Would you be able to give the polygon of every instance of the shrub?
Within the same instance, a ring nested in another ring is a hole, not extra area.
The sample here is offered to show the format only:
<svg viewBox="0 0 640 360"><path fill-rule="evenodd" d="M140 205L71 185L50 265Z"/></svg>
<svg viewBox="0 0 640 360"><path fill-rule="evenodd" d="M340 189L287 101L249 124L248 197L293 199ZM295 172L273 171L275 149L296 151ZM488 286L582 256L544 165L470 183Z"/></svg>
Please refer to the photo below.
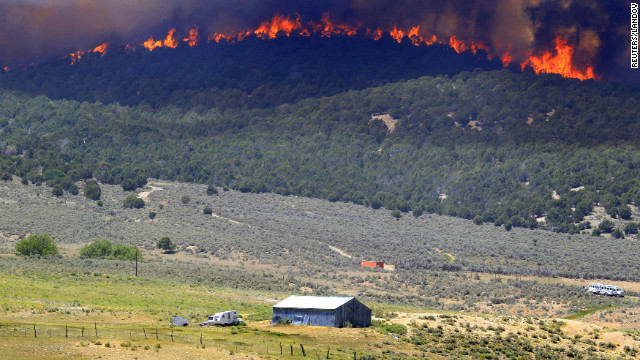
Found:
<svg viewBox="0 0 640 360"><path fill-rule="evenodd" d="M204 207L203 213L206 215L211 215L212 213L212 208L210 207L206 207L205 209Z"/></svg>
<svg viewBox="0 0 640 360"><path fill-rule="evenodd" d="M58 254L58 249L56 245L50 237L46 233L41 235L32 235L28 238L24 239L17 243L15 248L18 255L30 256L35 255L41 255L41 256Z"/></svg>
<svg viewBox="0 0 640 360"><path fill-rule="evenodd" d="M218 191L216 186L212 185L209 185L206 190L206 194L209 195L218 195Z"/></svg>
<svg viewBox="0 0 640 360"><path fill-rule="evenodd" d="M99 200L101 196L101 189L97 181L95 180L88 180L85 185L84 190L84 196L90 199L95 200Z"/></svg>
<svg viewBox="0 0 640 360"><path fill-rule="evenodd" d="M149 212L149 219L153 221L157 214L157 212L151 211L153 212Z"/></svg>
<svg viewBox="0 0 640 360"><path fill-rule="evenodd" d="M620 238L624 238L624 232L619 229L614 229L611 234L612 236L613 237L618 239Z"/></svg>
<svg viewBox="0 0 640 360"><path fill-rule="evenodd" d="M52 194L57 197L59 197L63 196L63 188L59 185L55 185L52 190Z"/></svg>
<svg viewBox="0 0 640 360"><path fill-rule="evenodd" d="M165 236L159 239L156 245L157 248L164 250L167 252L172 250L175 249L176 245L172 242L170 238Z"/></svg>
<svg viewBox="0 0 640 360"><path fill-rule="evenodd" d="M638 224L634 222L631 222L625 225L624 230L625 234L637 234L638 232Z"/></svg>
<svg viewBox="0 0 640 360"><path fill-rule="evenodd" d="M510 231L512 229L513 225L511 221L509 219L508 221L504 223L504 226L505 230Z"/></svg>
<svg viewBox="0 0 640 360"><path fill-rule="evenodd" d="M188 204L191 200L189 196L187 195L183 195L181 198L181 202L184 204Z"/></svg>
<svg viewBox="0 0 640 360"><path fill-rule="evenodd" d="M137 208L135 209L143 208L145 207L145 203L143 199L140 198L135 195L128 195L123 201L123 206L126 208Z"/></svg>
<svg viewBox="0 0 640 360"><path fill-rule="evenodd" d="M611 233L614 227L614 223L609 219L605 219L599 224L598 228L600 231L604 233Z"/></svg>
<svg viewBox="0 0 640 360"><path fill-rule="evenodd" d="M402 216L402 214L400 210L396 209L391 212L391 216L395 218L397 219L395 220L399 220Z"/></svg>
<svg viewBox="0 0 640 360"><path fill-rule="evenodd" d="M137 247L133 246L129 246L120 244L114 244L113 249L111 256L112 259L123 260L133 261L137 258L138 260L142 260L141 254Z"/></svg>
<svg viewBox="0 0 640 360"><path fill-rule="evenodd" d="M80 254L81 257L94 258L105 258L131 261L135 260L137 255L138 260L142 260L142 254L136 246L129 246L121 244L112 244L109 240L101 239L96 239L95 241L87 245L81 249Z"/></svg>
<svg viewBox="0 0 640 360"><path fill-rule="evenodd" d="M79 191L79 189L76 184L72 184L69 189L69 193L73 195L78 195Z"/></svg>
<svg viewBox="0 0 640 360"><path fill-rule="evenodd" d="M112 250L112 244L109 240L103 239L97 239L91 243L87 245L80 250L80 256L90 258L103 258L111 256Z"/></svg>

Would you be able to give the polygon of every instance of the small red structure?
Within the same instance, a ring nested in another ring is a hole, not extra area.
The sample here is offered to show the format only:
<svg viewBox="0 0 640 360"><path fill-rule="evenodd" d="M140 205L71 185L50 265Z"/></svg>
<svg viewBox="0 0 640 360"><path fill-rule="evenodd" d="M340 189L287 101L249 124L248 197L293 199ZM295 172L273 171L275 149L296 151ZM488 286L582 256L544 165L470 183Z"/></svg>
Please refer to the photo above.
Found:
<svg viewBox="0 0 640 360"><path fill-rule="evenodd" d="M362 261L361 264L361 268L367 267L372 268L378 267L383 269L384 267L384 262L370 261Z"/></svg>

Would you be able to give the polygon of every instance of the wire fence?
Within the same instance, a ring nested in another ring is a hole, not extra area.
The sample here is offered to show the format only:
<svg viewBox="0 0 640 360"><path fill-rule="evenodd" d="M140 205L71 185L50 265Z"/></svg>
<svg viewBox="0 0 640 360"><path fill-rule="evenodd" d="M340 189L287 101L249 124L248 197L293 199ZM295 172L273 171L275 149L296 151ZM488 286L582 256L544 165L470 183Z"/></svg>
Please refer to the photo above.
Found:
<svg viewBox="0 0 640 360"><path fill-rule="evenodd" d="M148 341L153 343L164 342L170 342L186 344L195 344L200 346L221 349L238 353L251 353L270 356L277 355L287 357L308 357L318 359L342 358L365 359L384 359L384 354L374 356L353 351L341 350L337 355L337 349L332 350L330 346L319 346L312 344L291 343L286 341L274 341L253 343L221 337L223 335L209 332L206 328L202 331L192 328L170 327L130 327L100 323L82 324L73 323L69 325L38 323L21 323L17 324L0 324L0 337L27 337L39 339L53 339L66 338L96 342L107 342L114 341L123 342L130 341L135 342ZM118 346L115 342L112 346Z"/></svg>

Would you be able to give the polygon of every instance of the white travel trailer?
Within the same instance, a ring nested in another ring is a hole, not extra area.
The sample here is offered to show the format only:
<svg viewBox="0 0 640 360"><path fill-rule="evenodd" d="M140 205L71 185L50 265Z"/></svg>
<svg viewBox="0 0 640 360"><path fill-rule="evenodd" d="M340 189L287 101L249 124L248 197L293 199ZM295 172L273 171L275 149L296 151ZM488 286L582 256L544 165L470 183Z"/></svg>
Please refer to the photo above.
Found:
<svg viewBox="0 0 640 360"><path fill-rule="evenodd" d="M242 319L238 318L238 313L235 309L230 311L228 311L217 313L209 317L207 321L200 324L200 326L213 325L236 325L243 321Z"/></svg>
<svg viewBox="0 0 640 360"><path fill-rule="evenodd" d="M186 318L179 316L174 316L173 319L172 324L175 326L187 326L189 325L189 321L188 318Z"/></svg>
<svg viewBox="0 0 640 360"><path fill-rule="evenodd" d="M597 283L590 283L588 289L590 293L601 295L612 296L625 297L625 291L617 286L613 285L605 285Z"/></svg>

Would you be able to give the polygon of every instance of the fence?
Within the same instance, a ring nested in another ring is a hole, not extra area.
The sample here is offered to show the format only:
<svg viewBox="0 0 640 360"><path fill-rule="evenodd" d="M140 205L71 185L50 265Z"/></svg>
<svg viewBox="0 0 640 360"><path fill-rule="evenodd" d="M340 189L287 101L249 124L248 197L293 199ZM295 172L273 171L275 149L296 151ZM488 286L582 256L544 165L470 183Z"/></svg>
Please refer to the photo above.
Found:
<svg viewBox="0 0 640 360"><path fill-rule="evenodd" d="M171 327L128 327L123 325L96 323L98 322L83 324L58 325L42 323L26 323L12 324L0 323L0 338L5 337L28 337L37 339L70 338L91 341L131 341L138 342L142 341L161 342L171 342L187 344L192 344L243 353L253 353L259 355L291 357L308 357L318 359L347 358L360 359L385 359L384 354L375 355L359 353L355 351L339 350L333 350L329 347L277 341L250 343L228 338L221 338L221 334L212 333L206 329ZM240 328L246 332L253 331L253 329ZM115 342L112 346L118 346Z"/></svg>

